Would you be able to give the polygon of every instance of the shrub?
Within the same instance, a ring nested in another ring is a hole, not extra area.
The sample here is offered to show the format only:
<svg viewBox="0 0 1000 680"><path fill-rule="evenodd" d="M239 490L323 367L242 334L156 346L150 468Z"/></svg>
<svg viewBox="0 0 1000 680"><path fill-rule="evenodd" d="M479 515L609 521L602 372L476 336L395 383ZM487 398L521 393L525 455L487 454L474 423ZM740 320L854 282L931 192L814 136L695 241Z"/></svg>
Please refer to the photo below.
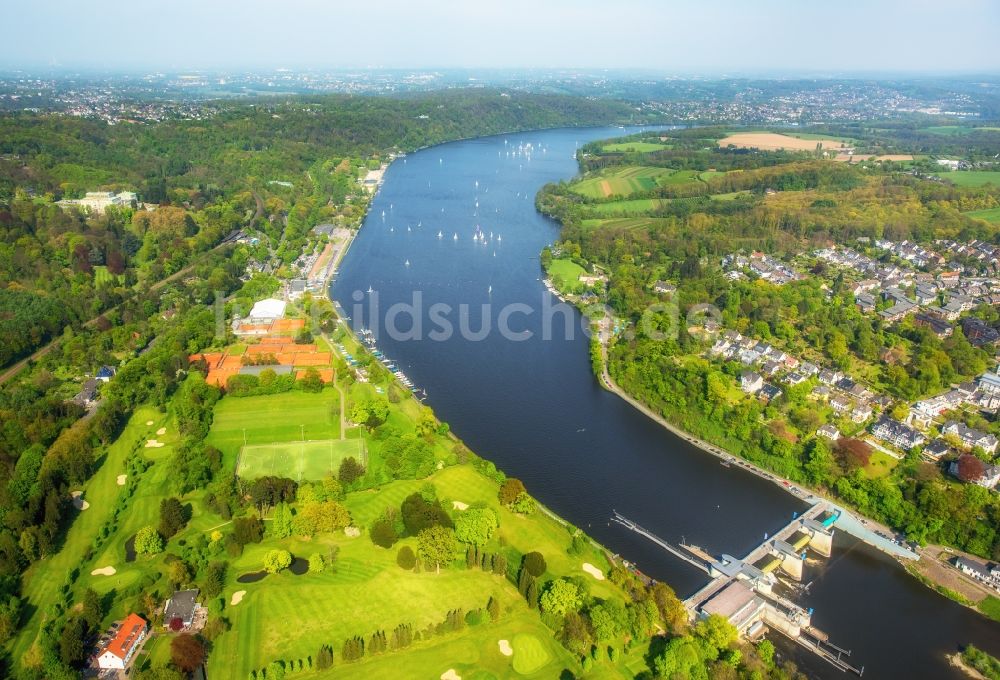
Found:
<svg viewBox="0 0 1000 680"><path fill-rule="evenodd" d="M402 569L411 570L416 566L416 556L413 550L408 546L402 546L397 553L397 563Z"/></svg>

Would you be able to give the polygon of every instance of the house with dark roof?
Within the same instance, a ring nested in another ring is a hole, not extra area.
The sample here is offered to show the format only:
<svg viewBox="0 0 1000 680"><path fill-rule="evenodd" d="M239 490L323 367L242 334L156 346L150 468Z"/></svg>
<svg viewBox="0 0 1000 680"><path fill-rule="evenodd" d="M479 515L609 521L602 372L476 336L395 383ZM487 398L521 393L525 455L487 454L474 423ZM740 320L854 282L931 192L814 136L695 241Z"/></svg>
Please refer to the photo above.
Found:
<svg viewBox="0 0 1000 680"><path fill-rule="evenodd" d="M940 438L936 438L929 443L923 450L923 454L935 460L939 460L953 450L951 446L944 440Z"/></svg>
<svg viewBox="0 0 1000 680"><path fill-rule="evenodd" d="M993 563L989 564L961 556L955 558L954 565L965 574L994 588L1000 590L1000 565Z"/></svg>
<svg viewBox="0 0 1000 680"><path fill-rule="evenodd" d="M191 589L174 592L170 599L165 603L163 620L164 626L175 631L189 629L195 620L196 613L200 606L197 600L199 589Z"/></svg>
<svg viewBox="0 0 1000 680"><path fill-rule="evenodd" d="M927 440L920 432L896 420L883 415L873 426L871 432L874 436L886 442L905 450L921 445Z"/></svg>
<svg viewBox="0 0 1000 680"><path fill-rule="evenodd" d="M761 389L758 396L768 402L778 398L783 393L781 389L774 385L767 383L765 383Z"/></svg>
<svg viewBox="0 0 1000 680"><path fill-rule="evenodd" d="M994 435L971 428L959 421L951 420L944 424L941 431L945 434L950 434L956 436L967 447L971 449L977 447L981 448L987 453L995 453L998 445L998 440Z"/></svg>
<svg viewBox="0 0 1000 680"><path fill-rule="evenodd" d="M109 382L116 374L116 368L109 366L102 366L97 372L95 376L96 379L103 382Z"/></svg>
<svg viewBox="0 0 1000 680"><path fill-rule="evenodd" d="M72 401L85 408L92 406L98 400L98 391L101 381L95 378L92 378L85 381L82 386L80 391L75 395Z"/></svg>

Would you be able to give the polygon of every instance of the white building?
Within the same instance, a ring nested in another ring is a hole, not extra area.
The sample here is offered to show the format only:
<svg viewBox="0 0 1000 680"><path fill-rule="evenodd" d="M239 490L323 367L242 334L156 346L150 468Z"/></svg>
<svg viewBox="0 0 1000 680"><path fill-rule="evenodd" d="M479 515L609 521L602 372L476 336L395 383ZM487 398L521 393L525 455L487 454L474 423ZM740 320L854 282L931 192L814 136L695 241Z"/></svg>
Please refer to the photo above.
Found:
<svg viewBox="0 0 1000 680"><path fill-rule="evenodd" d="M248 316L247 322L251 324L268 324L284 317L286 306L284 301L276 299L266 299L255 303Z"/></svg>
<svg viewBox="0 0 1000 680"><path fill-rule="evenodd" d="M136 651L140 649L147 633L148 626L147 622L136 614L132 613L127 617L122 622L115 635L102 651L98 658L98 666L102 669L124 669L132 659Z"/></svg>
<svg viewBox="0 0 1000 680"><path fill-rule="evenodd" d="M83 199L66 199L56 202L62 207L76 206L86 212L97 214L103 214L108 207L137 207L137 195L133 192L122 192L118 193L103 191L105 192L87 192Z"/></svg>

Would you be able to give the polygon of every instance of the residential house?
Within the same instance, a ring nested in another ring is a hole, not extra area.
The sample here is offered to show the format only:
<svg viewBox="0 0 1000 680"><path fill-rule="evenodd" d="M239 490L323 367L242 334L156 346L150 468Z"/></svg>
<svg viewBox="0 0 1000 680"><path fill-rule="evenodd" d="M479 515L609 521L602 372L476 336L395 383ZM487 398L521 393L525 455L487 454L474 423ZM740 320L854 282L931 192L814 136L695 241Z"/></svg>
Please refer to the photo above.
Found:
<svg viewBox="0 0 1000 680"><path fill-rule="evenodd" d="M654 285L653 289L655 293L662 294L671 295L676 292L677 288L674 284L664 281L657 281Z"/></svg>
<svg viewBox="0 0 1000 680"><path fill-rule="evenodd" d="M994 435L971 428L959 421L954 420L950 420L943 426L941 430L943 434L950 434L958 437L967 448L973 448L978 447L987 453L992 454L996 452L998 441Z"/></svg>
<svg viewBox="0 0 1000 680"><path fill-rule="evenodd" d="M970 480L974 483L985 488L990 489L995 488L1000 480L1000 466L985 464L982 475L977 480ZM949 474L958 478L961 460L966 457L971 457L971 454L963 454L959 459L951 462L948 468Z"/></svg>
<svg viewBox="0 0 1000 680"><path fill-rule="evenodd" d="M819 372L818 378L821 383L828 385L833 385L843 378L843 376L840 372L827 369L824 369ZM998 376L998 385L1000 385L1000 376Z"/></svg>
<svg viewBox="0 0 1000 680"><path fill-rule="evenodd" d="M165 605L163 618L164 626L174 631L190 629L195 620L197 612L201 607L197 600L199 590L194 588L189 590L175 591Z"/></svg>
<svg viewBox="0 0 1000 680"><path fill-rule="evenodd" d="M140 649L148 631L148 625L146 621L135 613L131 613L122 622L114 636L107 644L98 657L98 666L102 669L125 669L134 656L136 651Z"/></svg>
<svg viewBox="0 0 1000 680"><path fill-rule="evenodd" d="M775 361L769 360L764 363L761 369L762 373L767 376L773 376L781 370L782 365Z"/></svg>
<svg viewBox="0 0 1000 680"><path fill-rule="evenodd" d="M993 563L988 564L961 556L955 558L954 564L958 569L967 575L989 585L994 588L1000 590L1000 565Z"/></svg>
<svg viewBox="0 0 1000 680"><path fill-rule="evenodd" d="M830 400L830 405L836 413L843 414L853 407L851 400L846 397L839 395L837 395Z"/></svg>
<svg viewBox="0 0 1000 680"><path fill-rule="evenodd" d="M876 310L876 302L874 297L869 293L863 292L855 295L855 303L861 313L870 313Z"/></svg>
<svg viewBox="0 0 1000 680"><path fill-rule="evenodd" d="M880 311L879 314L887 323L894 323L900 321L907 315L917 309L916 305L909 301L902 301L896 303L890 308Z"/></svg>
<svg viewBox="0 0 1000 680"><path fill-rule="evenodd" d="M920 432L902 423L884 415L875 423L871 431L874 436L901 449L908 450L924 443L926 439Z"/></svg>
<svg viewBox="0 0 1000 680"><path fill-rule="evenodd" d="M872 416L873 412L872 408L866 404L860 404L851 410L850 415L850 419L855 423L862 423L868 420Z"/></svg>
<svg viewBox="0 0 1000 680"><path fill-rule="evenodd" d="M769 402L774 400L781 396L782 390L776 386L768 383L765 383L762 387L758 395L767 402Z"/></svg>
<svg viewBox="0 0 1000 680"><path fill-rule="evenodd" d="M109 382L116 374L116 368L109 366L101 366L95 375L96 379L102 382Z"/></svg>
<svg viewBox="0 0 1000 680"><path fill-rule="evenodd" d="M940 438L936 438L929 443L927 445L923 450L923 454L935 460L939 460L952 451L950 445L944 440Z"/></svg>
<svg viewBox="0 0 1000 680"><path fill-rule="evenodd" d="M750 394L755 394L763 388L764 384L763 377L759 374L753 371L744 371L741 375L741 390Z"/></svg>
<svg viewBox="0 0 1000 680"><path fill-rule="evenodd" d="M830 424L826 424L817 429L817 435L827 438L834 441L838 440L840 437L840 432L836 427Z"/></svg>
<svg viewBox="0 0 1000 680"><path fill-rule="evenodd" d="M73 397L72 401L77 404L85 408L92 406L98 399L98 391L101 381L95 378L87 379L83 384L80 391Z"/></svg>
<svg viewBox="0 0 1000 680"><path fill-rule="evenodd" d="M988 371L982 374L978 379L979 389L984 393L990 395L1000 395L1000 377L997 373Z"/></svg>
<svg viewBox="0 0 1000 680"><path fill-rule="evenodd" d="M971 344L976 347L982 347L983 345L997 343L1000 339L1000 332L980 319L974 317L970 317L963 320L962 325L963 332Z"/></svg>
<svg viewBox="0 0 1000 680"><path fill-rule="evenodd" d="M932 332L939 338L945 338L950 336L953 331L952 325L946 321L933 315L922 312L915 315L914 322L915 326L928 328Z"/></svg>
<svg viewBox="0 0 1000 680"><path fill-rule="evenodd" d="M812 398L820 400L825 401L830 398L831 390L828 386L824 385L819 385L814 387L810 394Z"/></svg>

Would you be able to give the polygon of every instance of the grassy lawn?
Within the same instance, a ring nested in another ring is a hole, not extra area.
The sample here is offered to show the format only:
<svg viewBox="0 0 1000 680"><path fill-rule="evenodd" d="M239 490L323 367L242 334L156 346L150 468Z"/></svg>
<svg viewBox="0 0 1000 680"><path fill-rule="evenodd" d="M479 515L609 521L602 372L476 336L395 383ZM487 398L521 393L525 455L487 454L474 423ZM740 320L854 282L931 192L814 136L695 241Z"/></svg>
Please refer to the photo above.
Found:
<svg viewBox="0 0 1000 680"><path fill-rule="evenodd" d="M663 199L634 199L597 204L592 206L588 206L588 209L597 214L611 216L632 213L646 213L665 205L667 201Z"/></svg>
<svg viewBox="0 0 1000 680"><path fill-rule="evenodd" d="M81 567L84 572L77 584L79 590L92 578L83 562L87 550L92 544L100 527L109 517L111 508L121 489L116 480L124 468L124 463L135 443L156 436L155 431L165 422L165 416L151 408L140 408L135 413L116 442L111 445L100 467L84 488L84 498L91 505L88 509L79 513L67 532L62 549L57 554L35 563L25 574L23 581L24 596L28 604L30 617L13 645L12 652L15 659L26 652L35 638L48 608L60 601L60 589L72 569ZM145 424L152 420L152 425Z"/></svg>
<svg viewBox="0 0 1000 680"><path fill-rule="evenodd" d="M319 480L337 472L341 462L348 457L353 457L359 461L363 460L363 439L330 439L314 441L294 441L283 443L246 446L241 453L237 474L244 479L253 479L269 475L285 477L297 480Z"/></svg>
<svg viewBox="0 0 1000 680"><path fill-rule="evenodd" d="M983 186L987 184L992 184L996 186L1000 186L1000 171L961 171L942 172L941 177L961 187L974 187Z"/></svg>
<svg viewBox="0 0 1000 680"><path fill-rule="evenodd" d="M558 258L552 260L548 268L548 273L553 283L560 291L568 293L575 293L582 290L584 286L579 280L579 276L586 273L582 267L571 260L567 258Z"/></svg>
<svg viewBox="0 0 1000 680"><path fill-rule="evenodd" d="M94 282L96 286L106 282L116 283L120 283L122 279L122 275L114 275L109 272L107 266L102 265L98 265L93 267Z"/></svg>
<svg viewBox="0 0 1000 680"><path fill-rule="evenodd" d="M973 218L984 220L992 224L1000 224L1000 208L994 208L982 210L970 211L963 214Z"/></svg>
<svg viewBox="0 0 1000 680"><path fill-rule="evenodd" d="M666 143L637 141L639 142L624 142L607 144L602 147L602 151L607 152L630 152L647 153L671 148L673 146Z"/></svg>
<svg viewBox="0 0 1000 680"><path fill-rule="evenodd" d="M990 595L978 603L978 607L981 612L990 618L996 621L1000 621L1000 598Z"/></svg>
<svg viewBox="0 0 1000 680"><path fill-rule="evenodd" d="M870 478L874 479L888 476L896 466L899 461L878 450L873 450L871 457L868 464L864 469L865 474Z"/></svg>

